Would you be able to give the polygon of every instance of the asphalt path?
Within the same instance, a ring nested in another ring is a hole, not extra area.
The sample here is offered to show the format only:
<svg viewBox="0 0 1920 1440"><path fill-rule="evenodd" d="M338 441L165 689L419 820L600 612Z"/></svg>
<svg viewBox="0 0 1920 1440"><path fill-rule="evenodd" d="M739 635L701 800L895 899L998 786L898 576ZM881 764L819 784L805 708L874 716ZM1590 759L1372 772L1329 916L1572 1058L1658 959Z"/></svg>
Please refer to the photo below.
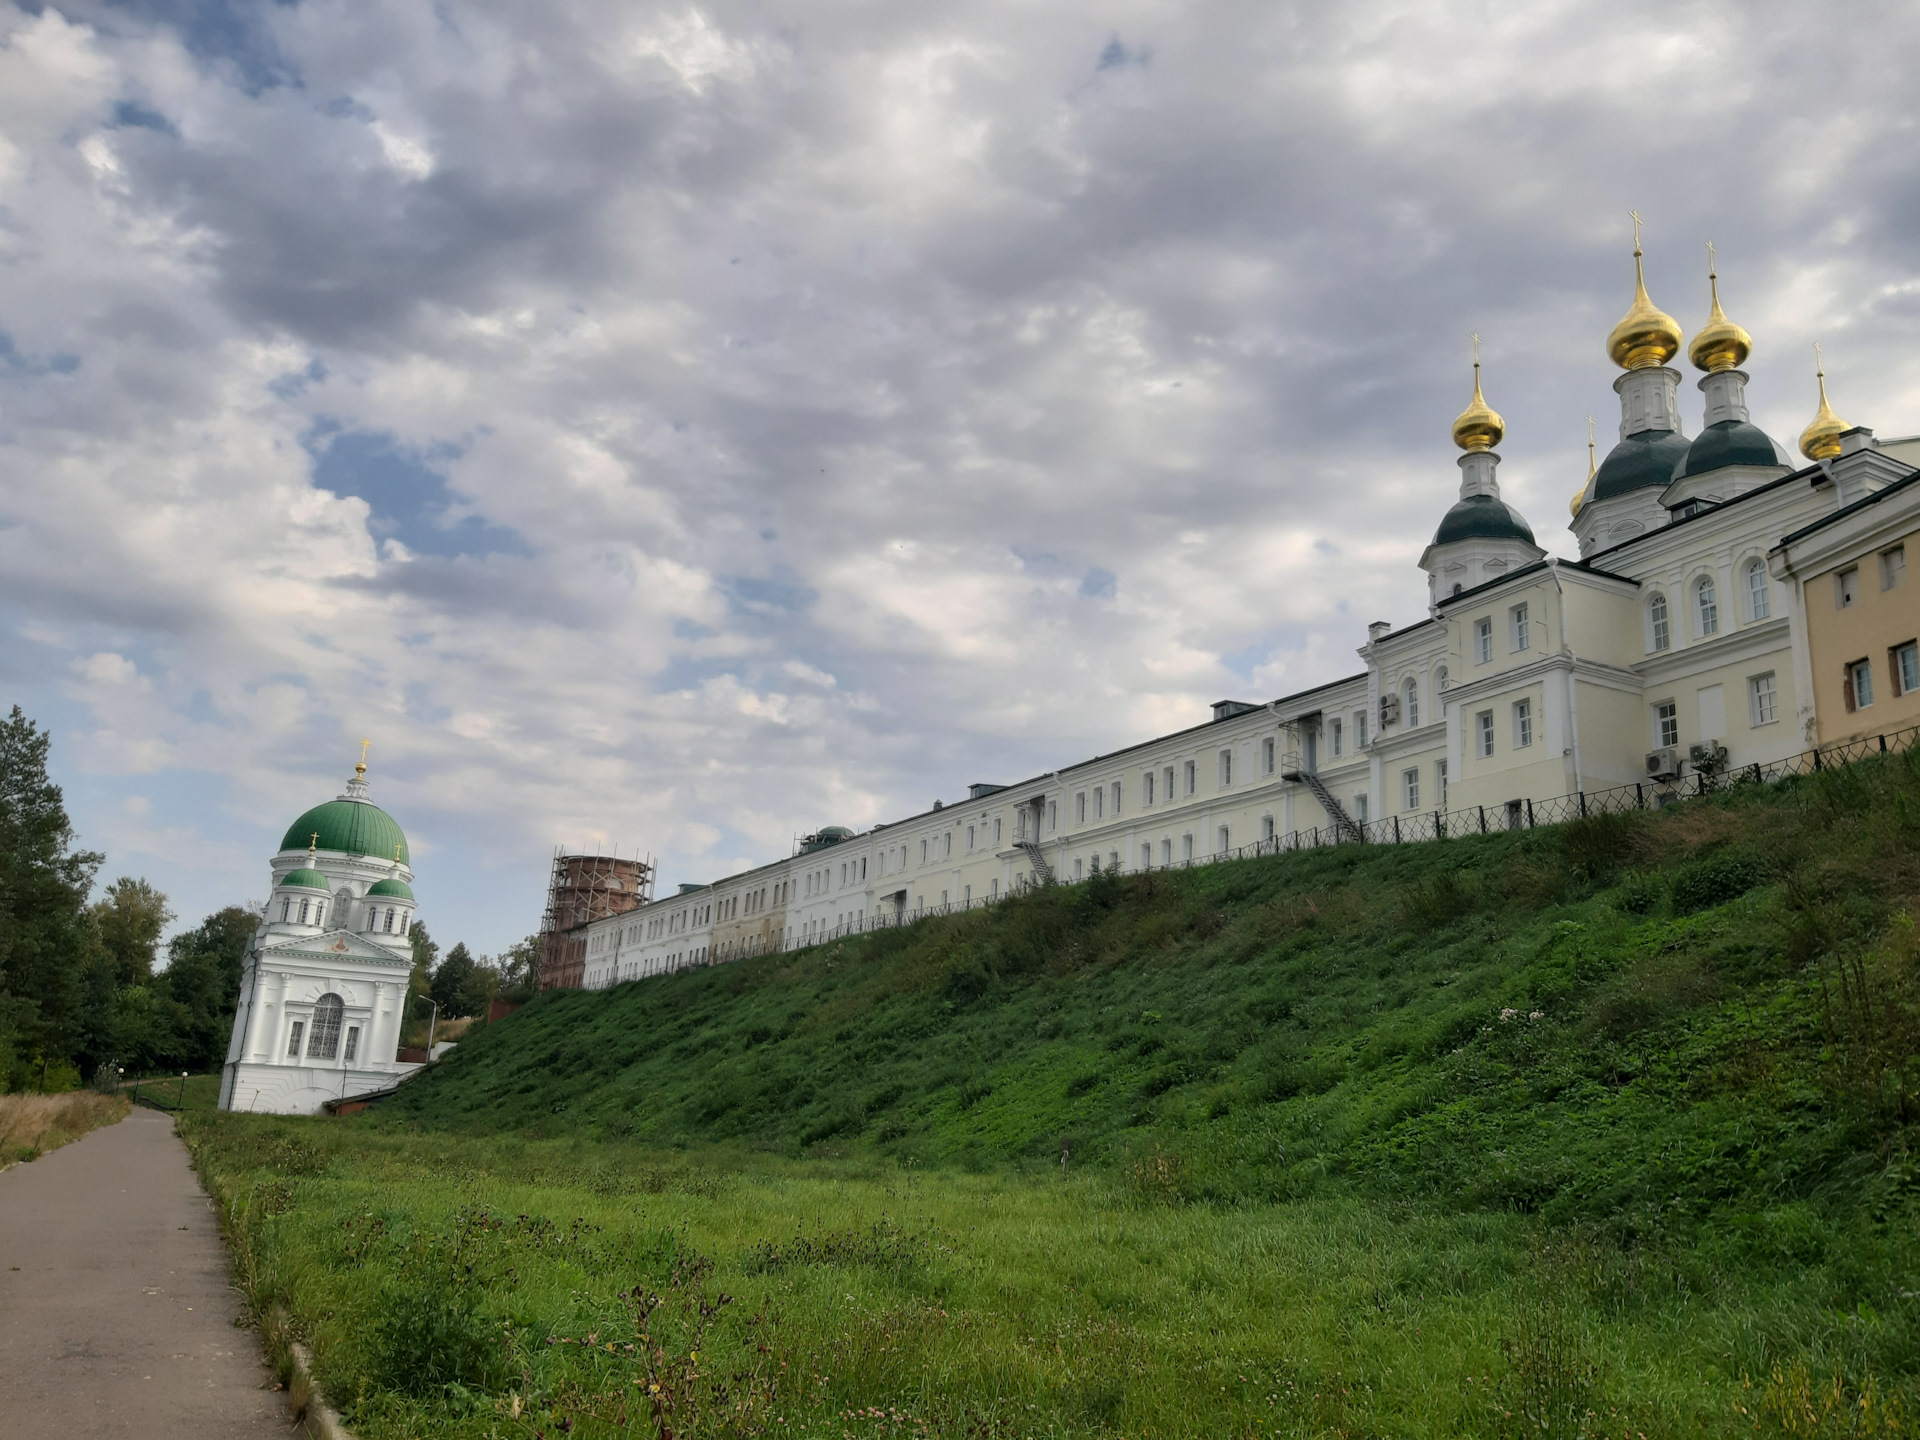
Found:
<svg viewBox="0 0 1920 1440"><path fill-rule="evenodd" d="M94 1440L287 1440L295 1433L252 1330L235 1323L242 1315L211 1201L202 1190L169 1118L137 1107L127 1119L0 1174L0 1433L8 1440L84 1437Z"/></svg>

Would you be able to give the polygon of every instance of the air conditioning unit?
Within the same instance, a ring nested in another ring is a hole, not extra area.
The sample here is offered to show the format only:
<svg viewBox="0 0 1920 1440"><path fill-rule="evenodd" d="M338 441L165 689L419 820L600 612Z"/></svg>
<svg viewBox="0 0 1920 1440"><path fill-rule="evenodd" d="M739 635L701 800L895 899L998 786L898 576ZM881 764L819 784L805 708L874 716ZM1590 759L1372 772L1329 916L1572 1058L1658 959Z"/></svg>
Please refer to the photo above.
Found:
<svg viewBox="0 0 1920 1440"><path fill-rule="evenodd" d="M1381 694L1379 701L1379 727L1383 729L1398 722L1400 715L1400 701L1398 695L1393 693Z"/></svg>
<svg viewBox="0 0 1920 1440"><path fill-rule="evenodd" d="M1646 772L1649 778L1659 781L1670 781L1678 778L1681 772L1681 761L1677 747L1665 747L1649 752L1646 756Z"/></svg>
<svg viewBox="0 0 1920 1440"><path fill-rule="evenodd" d="M1716 773L1725 767L1729 758L1729 753L1725 746L1716 741L1706 741L1693 744L1689 749L1689 762L1696 771L1709 774Z"/></svg>

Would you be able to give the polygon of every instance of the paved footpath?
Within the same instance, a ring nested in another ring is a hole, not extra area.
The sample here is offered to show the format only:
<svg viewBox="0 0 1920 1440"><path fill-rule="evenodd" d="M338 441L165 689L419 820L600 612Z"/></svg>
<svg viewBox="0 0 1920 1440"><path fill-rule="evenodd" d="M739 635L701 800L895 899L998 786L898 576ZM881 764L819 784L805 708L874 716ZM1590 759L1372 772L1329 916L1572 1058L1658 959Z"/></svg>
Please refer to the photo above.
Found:
<svg viewBox="0 0 1920 1440"><path fill-rule="evenodd" d="M241 1311L210 1199L204 1194L169 1118L137 1107L127 1119L0 1174L0 1434L8 1440L120 1440L287 1440L293 1435L281 1394L273 1390L255 1331L234 1325Z"/></svg>

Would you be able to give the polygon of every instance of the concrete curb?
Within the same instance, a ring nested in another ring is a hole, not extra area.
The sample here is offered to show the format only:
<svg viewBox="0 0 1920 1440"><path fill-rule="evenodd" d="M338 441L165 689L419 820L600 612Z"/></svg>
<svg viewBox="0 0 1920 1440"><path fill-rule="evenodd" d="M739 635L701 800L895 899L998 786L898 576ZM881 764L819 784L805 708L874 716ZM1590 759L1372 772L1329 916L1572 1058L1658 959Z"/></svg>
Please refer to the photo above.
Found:
<svg viewBox="0 0 1920 1440"><path fill-rule="evenodd" d="M290 1370L287 1385L289 1403L299 1420L303 1431L312 1440L355 1440L338 1415L326 1402L314 1377L311 1352L302 1344L293 1341L288 1347Z"/></svg>

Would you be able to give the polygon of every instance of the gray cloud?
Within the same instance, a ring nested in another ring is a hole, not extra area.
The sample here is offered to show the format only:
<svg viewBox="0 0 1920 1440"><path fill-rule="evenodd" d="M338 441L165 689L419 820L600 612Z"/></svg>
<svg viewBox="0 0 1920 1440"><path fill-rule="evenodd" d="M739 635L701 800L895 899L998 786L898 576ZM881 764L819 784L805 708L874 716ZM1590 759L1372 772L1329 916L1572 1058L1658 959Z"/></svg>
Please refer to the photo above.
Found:
<svg viewBox="0 0 1920 1440"><path fill-rule="evenodd" d="M1761 422L1789 441L1811 411L1808 342L1825 339L1836 405L1886 434L1920 429L1914 161L1906 96L1920 23L1908 7L1193 5L899 7L305 4L79 5L0 12L0 657L18 694L58 721L81 822L123 868L156 874L191 911L255 892L284 818L339 783L362 733L375 737L378 790L417 838L429 924L493 947L534 922L543 854L555 840L649 847L674 881L781 854L793 833L830 821L864 823L1186 724L1223 693L1263 697L1351 671L1365 621L1422 612L1415 558L1458 483L1445 428L1466 398L1466 332L1485 336L1489 397L1510 423L1502 480L1545 542L1565 549L1564 503L1584 474L1584 414L1612 426L1604 334L1629 297L1628 207L1645 213L1652 293L1689 327L1705 313L1700 242L1718 241L1728 307L1757 337L1752 394Z"/></svg>

